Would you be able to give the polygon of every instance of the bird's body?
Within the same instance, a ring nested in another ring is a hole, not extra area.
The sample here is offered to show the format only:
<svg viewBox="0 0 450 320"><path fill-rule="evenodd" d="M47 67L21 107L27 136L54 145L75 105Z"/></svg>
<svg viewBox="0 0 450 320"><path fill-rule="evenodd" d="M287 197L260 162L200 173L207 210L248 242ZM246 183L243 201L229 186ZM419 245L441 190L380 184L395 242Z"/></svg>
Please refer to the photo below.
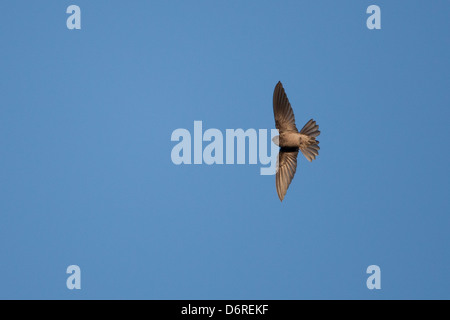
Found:
<svg viewBox="0 0 450 320"><path fill-rule="evenodd" d="M319 127L313 119L309 120L299 132L295 124L295 119L294 114L281 82L278 82L274 90L273 103L275 122L276 127L279 132L279 136L274 137L273 142L281 147L278 157L276 180L276 185L278 196L282 202L289 186L295 174L297 165L297 155L300 150L310 162L317 157L320 147L318 146L319 142L315 138L320 135Z"/></svg>
<svg viewBox="0 0 450 320"><path fill-rule="evenodd" d="M282 132L284 133L280 133L279 140L279 145L280 147L293 148L306 148L309 144L313 143L312 142L309 136L296 132Z"/></svg>

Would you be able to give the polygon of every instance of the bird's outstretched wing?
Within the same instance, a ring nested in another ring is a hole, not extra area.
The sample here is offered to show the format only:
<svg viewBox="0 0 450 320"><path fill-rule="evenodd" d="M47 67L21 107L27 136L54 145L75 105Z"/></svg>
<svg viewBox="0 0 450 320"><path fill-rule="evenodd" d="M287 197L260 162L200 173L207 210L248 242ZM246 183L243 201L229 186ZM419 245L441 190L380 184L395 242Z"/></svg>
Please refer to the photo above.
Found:
<svg viewBox="0 0 450 320"><path fill-rule="evenodd" d="M273 104L275 123L276 128L278 129L280 133L290 131L298 132L298 129L296 127L294 114L281 82L278 82L275 88L273 96Z"/></svg>
<svg viewBox="0 0 450 320"><path fill-rule="evenodd" d="M297 157L300 150L293 148L281 148L280 153L279 151L277 162L276 183L276 187L279 198L282 201L293 178L296 172L297 162Z"/></svg>

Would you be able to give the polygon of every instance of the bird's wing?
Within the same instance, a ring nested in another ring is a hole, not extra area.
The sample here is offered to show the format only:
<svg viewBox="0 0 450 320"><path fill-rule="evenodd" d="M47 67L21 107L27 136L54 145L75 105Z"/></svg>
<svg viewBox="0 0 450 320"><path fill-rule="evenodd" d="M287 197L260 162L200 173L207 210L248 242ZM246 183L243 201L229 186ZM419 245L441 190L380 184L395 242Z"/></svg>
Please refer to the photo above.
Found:
<svg viewBox="0 0 450 320"><path fill-rule="evenodd" d="M278 195L281 201L283 200L289 186L296 172L297 162L298 150L292 150L284 151L285 148L281 148L280 153L279 151L277 162L276 183L276 187Z"/></svg>
<svg viewBox="0 0 450 320"><path fill-rule="evenodd" d="M294 114L281 82L278 82L275 88L273 96L273 107L274 111L275 125L279 132L291 131L298 132L295 123L295 119Z"/></svg>

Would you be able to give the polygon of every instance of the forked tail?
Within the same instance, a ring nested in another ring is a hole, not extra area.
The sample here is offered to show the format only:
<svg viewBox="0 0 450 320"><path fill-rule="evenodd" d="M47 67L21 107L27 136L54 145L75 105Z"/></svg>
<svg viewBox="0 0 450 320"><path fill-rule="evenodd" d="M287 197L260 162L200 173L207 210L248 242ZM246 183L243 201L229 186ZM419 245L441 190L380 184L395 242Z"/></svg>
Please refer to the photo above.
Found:
<svg viewBox="0 0 450 320"><path fill-rule="evenodd" d="M310 119L300 131L300 133L306 135L310 138L305 148L300 148L301 151L306 158L310 161L314 160L319 153L320 148L318 144L319 144L319 141L315 138L320 135L319 127L313 119Z"/></svg>

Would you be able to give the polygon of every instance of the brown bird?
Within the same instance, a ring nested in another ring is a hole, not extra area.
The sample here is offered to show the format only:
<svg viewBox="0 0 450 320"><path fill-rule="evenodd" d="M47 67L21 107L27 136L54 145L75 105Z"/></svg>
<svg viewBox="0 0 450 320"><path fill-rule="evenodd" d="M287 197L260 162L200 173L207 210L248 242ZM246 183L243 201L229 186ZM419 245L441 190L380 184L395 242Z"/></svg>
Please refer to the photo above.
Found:
<svg viewBox="0 0 450 320"><path fill-rule="evenodd" d="M307 160L312 161L319 153L319 142L315 138L320 135L319 127L313 119L309 120L299 132L295 124L295 119L294 114L281 82L278 82L275 88L273 98L273 104L275 123L280 135L273 138L273 142L280 147L277 163L276 182L276 189L281 202L284 198L287 190L295 174L297 165L297 158L299 150L303 153Z"/></svg>

